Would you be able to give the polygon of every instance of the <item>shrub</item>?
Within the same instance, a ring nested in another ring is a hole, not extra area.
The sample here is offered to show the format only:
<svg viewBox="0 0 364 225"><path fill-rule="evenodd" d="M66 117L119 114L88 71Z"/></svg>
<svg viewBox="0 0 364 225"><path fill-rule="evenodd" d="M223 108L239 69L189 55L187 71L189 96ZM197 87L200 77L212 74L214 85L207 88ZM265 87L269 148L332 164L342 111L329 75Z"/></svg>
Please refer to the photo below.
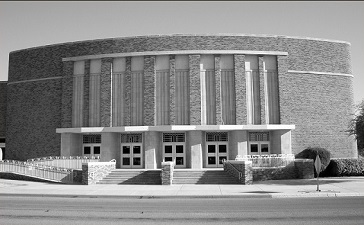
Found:
<svg viewBox="0 0 364 225"><path fill-rule="evenodd" d="M364 159L362 158L357 159L357 158L343 158L339 159L332 159L329 164L325 172L326 177L327 176L364 176Z"/></svg>
<svg viewBox="0 0 364 225"><path fill-rule="evenodd" d="M316 157L318 155L319 155L321 162L321 168L320 177L321 175L321 174L326 168L329 165L330 161L330 157L331 155L329 151L323 148L315 147L311 148L308 148L295 155L295 158L308 159L313 159L315 163ZM317 176L316 170L315 169L314 174L316 178Z"/></svg>

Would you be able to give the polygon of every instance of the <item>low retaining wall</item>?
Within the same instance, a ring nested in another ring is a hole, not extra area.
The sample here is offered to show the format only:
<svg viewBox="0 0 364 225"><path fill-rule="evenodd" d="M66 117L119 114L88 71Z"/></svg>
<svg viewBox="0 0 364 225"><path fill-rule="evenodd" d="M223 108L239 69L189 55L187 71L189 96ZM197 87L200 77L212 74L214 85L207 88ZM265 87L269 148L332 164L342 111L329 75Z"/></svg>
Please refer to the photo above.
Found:
<svg viewBox="0 0 364 225"><path fill-rule="evenodd" d="M116 162L117 161L113 160L109 162L93 162L83 163L82 166L82 184L87 185L95 184L106 176L112 171L116 169Z"/></svg>
<svg viewBox="0 0 364 225"><path fill-rule="evenodd" d="M238 179L241 184L246 184L244 185L251 184L252 184L253 180L252 163L251 161L229 161L229 163L224 163L224 170L237 179Z"/></svg>
<svg viewBox="0 0 364 225"><path fill-rule="evenodd" d="M230 164L236 168L241 173L242 177L240 179L241 184L250 184L254 181L271 180L298 179L310 179L314 178L314 165L312 159L296 159L284 167L251 167L252 163L247 163L247 161L227 161L227 164ZM225 165L223 170L227 170Z"/></svg>

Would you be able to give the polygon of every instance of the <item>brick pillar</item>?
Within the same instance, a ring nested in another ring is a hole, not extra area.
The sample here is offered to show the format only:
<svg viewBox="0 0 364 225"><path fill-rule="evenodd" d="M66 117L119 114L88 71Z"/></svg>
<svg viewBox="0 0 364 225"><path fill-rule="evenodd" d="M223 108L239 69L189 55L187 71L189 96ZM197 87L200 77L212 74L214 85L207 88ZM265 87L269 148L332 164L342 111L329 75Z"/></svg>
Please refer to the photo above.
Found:
<svg viewBox="0 0 364 225"><path fill-rule="evenodd" d="M190 85L190 125L200 125L201 123L201 100L200 79L200 55L189 55L189 63Z"/></svg>
<svg viewBox="0 0 364 225"><path fill-rule="evenodd" d="M290 88L290 86L288 78L288 61L287 56L283 56L279 55L277 56L278 78L279 99L280 117L280 123L283 124L292 124L292 122L286 113L291 111L290 105L288 104L283 104L290 101L291 101L291 96L288 94L291 93L287 91L287 88Z"/></svg>
<svg viewBox="0 0 364 225"><path fill-rule="evenodd" d="M216 55L215 58L215 76L216 102L216 124L218 125L222 125L222 114L221 95L221 72L220 59L220 55Z"/></svg>
<svg viewBox="0 0 364 225"><path fill-rule="evenodd" d="M175 105L176 101L175 96L175 57L176 56L172 55L170 57L170 99L169 103L170 109L170 123L171 125L175 125L176 123L176 118Z"/></svg>
<svg viewBox="0 0 364 225"><path fill-rule="evenodd" d="M242 176L240 180L239 180L241 184L243 184L248 185L253 183L253 175L252 162L250 161L231 161L232 166L234 166L238 171L242 173ZM225 171L225 168L224 169Z"/></svg>
<svg viewBox="0 0 364 225"><path fill-rule="evenodd" d="M88 127L89 125L89 95L90 77L90 60L85 60L84 85L84 98L83 117L83 127Z"/></svg>
<svg viewBox="0 0 364 225"><path fill-rule="evenodd" d="M72 106L73 86L73 61L66 61L64 62L63 63L63 68L62 89L62 106L61 110L62 116L62 122L61 127L64 128L71 128L72 126Z"/></svg>
<svg viewBox="0 0 364 225"><path fill-rule="evenodd" d="M236 119L236 125L243 125L247 124L247 114L246 101L247 103L246 96L246 87L245 66L245 55L234 55L234 61L235 83L235 89Z"/></svg>
<svg viewBox="0 0 364 225"><path fill-rule="evenodd" d="M268 117L267 119L268 114L267 109L268 109L267 105L268 103L266 97L266 81L264 73L263 62L264 62L263 57L259 57L259 70L260 88L260 96L261 114L261 124L267 124L268 122Z"/></svg>
<svg viewBox="0 0 364 225"><path fill-rule="evenodd" d="M111 68L113 59L111 58L102 58L101 70L100 95L100 105L101 123L100 123L102 127L110 127L111 125Z"/></svg>
<svg viewBox="0 0 364 225"><path fill-rule="evenodd" d="M126 67L124 83L124 99L125 103L124 108L124 116L125 114L124 121L124 126L130 126L131 122L131 57L126 57Z"/></svg>
<svg viewBox="0 0 364 225"><path fill-rule="evenodd" d="M143 125L146 126L154 126L155 124L155 87L155 56L145 56L144 59L144 88L143 115Z"/></svg>
<svg viewBox="0 0 364 225"><path fill-rule="evenodd" d="M172 162L162 162L162 166L161 175L162 185L172 185L173 181L173 177L174 163Z"/></svg>

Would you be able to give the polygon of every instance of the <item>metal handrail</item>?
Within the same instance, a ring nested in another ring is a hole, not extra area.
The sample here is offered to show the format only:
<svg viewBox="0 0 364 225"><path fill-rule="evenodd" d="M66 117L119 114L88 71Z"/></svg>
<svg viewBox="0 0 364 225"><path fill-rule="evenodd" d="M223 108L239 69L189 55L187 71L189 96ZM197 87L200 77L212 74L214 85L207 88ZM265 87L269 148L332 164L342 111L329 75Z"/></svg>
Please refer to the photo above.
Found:
<svg viewBox="0 0 364 225"><path fill-rule="evenodd" d="M241 171L240 171L236 168L229 162L225 160L223 161L224 169L226 168L227 172L235 177L236 177L236 174L238 174L237 178L238 178L240 182L243 176ZM231 171L231 167L232 169L234 172Z"/></svg>

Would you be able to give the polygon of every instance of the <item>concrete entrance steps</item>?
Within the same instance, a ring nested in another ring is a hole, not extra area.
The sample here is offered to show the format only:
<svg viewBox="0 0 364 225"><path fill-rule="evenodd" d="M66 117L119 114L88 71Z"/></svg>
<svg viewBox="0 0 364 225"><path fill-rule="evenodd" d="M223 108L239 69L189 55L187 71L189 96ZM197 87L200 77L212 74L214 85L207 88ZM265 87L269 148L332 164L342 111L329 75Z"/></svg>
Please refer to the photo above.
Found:
<svg viewBox="0 0 364 225"><path fill-rule="evenodd" d="M239 184L238 180L230 175L222 169L217 169L195 170L182 170L176 169L175 171L174 169L173 180L173 184Z"/></svg>
<svg viewBox="0 0 364 225"><path fill-rule="evenodd" d="M131 170L125 169L118 169L113 171L104 178L98 182L96 183L99 184L120 184L141 185L159 185L161 184L161 180L160 173L161 175L161 170L141 170L135 169Z"/></svg>

